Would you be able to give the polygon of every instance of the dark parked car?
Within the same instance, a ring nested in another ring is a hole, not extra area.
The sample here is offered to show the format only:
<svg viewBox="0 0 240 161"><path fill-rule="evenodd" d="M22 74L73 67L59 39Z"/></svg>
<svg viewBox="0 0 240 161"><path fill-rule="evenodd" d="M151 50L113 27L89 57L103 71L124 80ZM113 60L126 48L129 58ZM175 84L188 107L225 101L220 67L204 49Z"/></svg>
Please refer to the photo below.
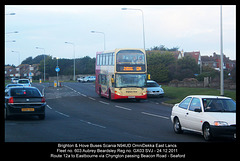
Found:
<svg viewBox="0 0 240 161"><path fill-rule="evenodd" d="M37 88L33 87L11 87L5 90L5 119L9 119L10 116L23 115L37 115L41 120L45 119L45 108L46 104L45 99Z"/></svg>

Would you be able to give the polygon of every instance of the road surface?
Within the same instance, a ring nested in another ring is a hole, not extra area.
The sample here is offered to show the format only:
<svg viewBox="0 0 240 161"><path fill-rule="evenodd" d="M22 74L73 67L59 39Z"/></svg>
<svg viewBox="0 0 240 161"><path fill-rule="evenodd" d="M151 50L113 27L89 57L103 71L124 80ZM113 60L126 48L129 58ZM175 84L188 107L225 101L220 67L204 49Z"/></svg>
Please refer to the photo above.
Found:
<svg viewBox="0 0 240 161"><path fill-rule="evenodd" d="M46 109L46 116L45 120L40 120L34 116L13 118L5 121L5 141L8 142L204 142L202 136L194 133L186 132L182 134L175 134L173 130L170 118L171 112L171 107L160 104L164 98L151 98L140 102L134 101L110 101L105 98L100 98L95 92L93 83L70 83L70 82L59 88L49 87L48 83L39 84L34 82L33 86L37 87L41 92L45 94L47 104Z"/></svg>

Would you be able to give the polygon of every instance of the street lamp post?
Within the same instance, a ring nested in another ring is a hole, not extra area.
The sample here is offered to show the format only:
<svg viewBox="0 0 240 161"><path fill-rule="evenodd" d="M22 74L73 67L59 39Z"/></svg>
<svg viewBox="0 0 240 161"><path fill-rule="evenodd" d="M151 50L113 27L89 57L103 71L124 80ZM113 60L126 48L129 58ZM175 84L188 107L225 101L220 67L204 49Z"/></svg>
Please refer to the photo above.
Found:
<svg viewBox="0 0 240 161"><path fill-rule="evenodd" d="M104 52L106 50L105 37L105 33L103 32L95 31L91 31L91 33L98 33L103 34L104 38Z"/></svg>
<svg viewBox="0 0 240 161"><path fill-rule="evenodd" d="M18 31L15 31L11 32L7 32L4 34L8 34L19 33Z"/></svg>
<svg viewBox="0 0 240 161"><path fill-rule="evenodd" d="M145 35L144 22L144 15L143 10L139 9L129 8L122 8L122 10L136 10L141 11L142 15L142 21L143 35L143 41L144 51L145 49Z"/></svg>
<svg viewBox="0 0 240 161"><path fill-rule="evenodd" d="M11 51L17 53L18 53L19 59L19 78L21 78L20 67L20 52L16 51Z"/></svg>
<svg viewBox="0 0 240 161"><path fill-rule="evenodd" d="M220 81L220 95L223 96L224 94L224 79L223 64L224 64L223 61L223 44L222 29L222 5L220 5L220 45L221 61L221 66Z"/></svg>
<svg viewBox="0 0 240 161"><path fill-rule="evenodd" d="M36 47L36 49L42 49L44 52L44 82L45 80L45 49L44 48Z"/></svg>
<svg viewBox="0 0 240 161"><path fill-rule="evenodd" d="M4 41L7 42L16 42L16 40L7 40L9 41Z"/></svg>
<svg viewBox="0 0 240 161"><path fill-rule="evenodd" d="M4 14L7 15L16 15L16 13L6 13L8 14Z"/></svg>
<svg viewBox="0 0 240 161"><path fill-rule="evenodd" d="M57 88L58 86L58 81L59 83L58 78L58 70L57 73ZM56 58L57 60L57 67L55 68L59 68L58 63L58 57Z"/></svg>
<svg viewBox="0 0 240 161"><path fill-rule="evenodd" d="M64 43L73 45L73 51L74 57L73 64L74 62L73 68L74 66L73 75L73 79L75 82L75 44L71 42L66 42Z"/></svg>

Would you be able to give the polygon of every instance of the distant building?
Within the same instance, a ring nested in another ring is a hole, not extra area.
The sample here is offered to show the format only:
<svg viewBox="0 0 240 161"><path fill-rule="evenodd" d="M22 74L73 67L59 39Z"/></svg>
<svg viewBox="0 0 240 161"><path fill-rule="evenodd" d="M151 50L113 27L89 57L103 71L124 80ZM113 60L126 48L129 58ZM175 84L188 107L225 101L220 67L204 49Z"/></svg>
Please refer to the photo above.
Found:
<svg viewBox="0 0 240 161"><path fill-rule="evenodd" d="M198 65L201 65L201 58L200 51L195 51L197 52L194 51L192 52L184 52L184 58L185 56L189 56L193 58L194 58L194 59Z"/></svg>
<svg viewBox="0 0 240 161"><path fill-rule="evenodd" d="M189 56L193 58L200 67L200 72L201 74L202 66L208 66L213 68L217 70L221 69L220 68L220 64L221 60L220 55L219 55L214 52L213 55L214 56L201 56L200 51L185 52L181 51L168 51L150 50L152 51L147 51L148 54L154 53L158 53L163 54L167 52L171 52L176 60L180 59L186 56ZM229 70L233 69L236 65L236 60L230 60L228 56L227 58L224 54L223 56L224 65L223 67L224 69Z"/></svg>
<svg viewBox="0 0 240 161"><path fill-rule="evenodd" d="M214 68L214 69L219 70L220 68L221 59L220 55L219 55L214 52L213 55L214 56L202 56L202 65L204 66L208 66ZM224 54L223 56L223 69L230 70L234 68L236 64L236 60L230 60L228 56L227 58Z"/></svg>
<svg viewBox="0 0 240 161"><path fill-rule="evenodd" d="M20 65L16 67L10 66L5 66L5 78L19 77L21 74L21 78L25 78L29 77L29 73L31 73L31 76L37 76L41 75L41 72L39 70L39 64L35 64L31 65L27 64L20 64ZM20 69L20 74L19 72Z"/></svg>

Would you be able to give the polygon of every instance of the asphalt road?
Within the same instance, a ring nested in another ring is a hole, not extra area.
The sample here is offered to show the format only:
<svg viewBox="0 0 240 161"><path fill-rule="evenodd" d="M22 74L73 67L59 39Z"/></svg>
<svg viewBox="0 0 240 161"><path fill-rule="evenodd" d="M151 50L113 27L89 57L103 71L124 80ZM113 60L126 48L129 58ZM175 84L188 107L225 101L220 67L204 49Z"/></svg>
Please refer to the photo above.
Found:
<svg viewBox="0 0 240 161"><path fill-rule="evenodd" d="M32 85L36 87L45 94L47 104L46 109L46 116L45 120L39 120L38 117L32 116L26 117L18 117L5 121L5 141L8 142L204 142L203 137L195 133L185 132L182 134L175 134L173 130L170 118L171 112L171 107L160 104L164 98L151 98L147 100L139 102L133 101L110 101L104 98L100 98L95 92L93 83L79 83L65 83L64 87L58 88L51 87L46 83L40 84L36 83Z"/></svg>

